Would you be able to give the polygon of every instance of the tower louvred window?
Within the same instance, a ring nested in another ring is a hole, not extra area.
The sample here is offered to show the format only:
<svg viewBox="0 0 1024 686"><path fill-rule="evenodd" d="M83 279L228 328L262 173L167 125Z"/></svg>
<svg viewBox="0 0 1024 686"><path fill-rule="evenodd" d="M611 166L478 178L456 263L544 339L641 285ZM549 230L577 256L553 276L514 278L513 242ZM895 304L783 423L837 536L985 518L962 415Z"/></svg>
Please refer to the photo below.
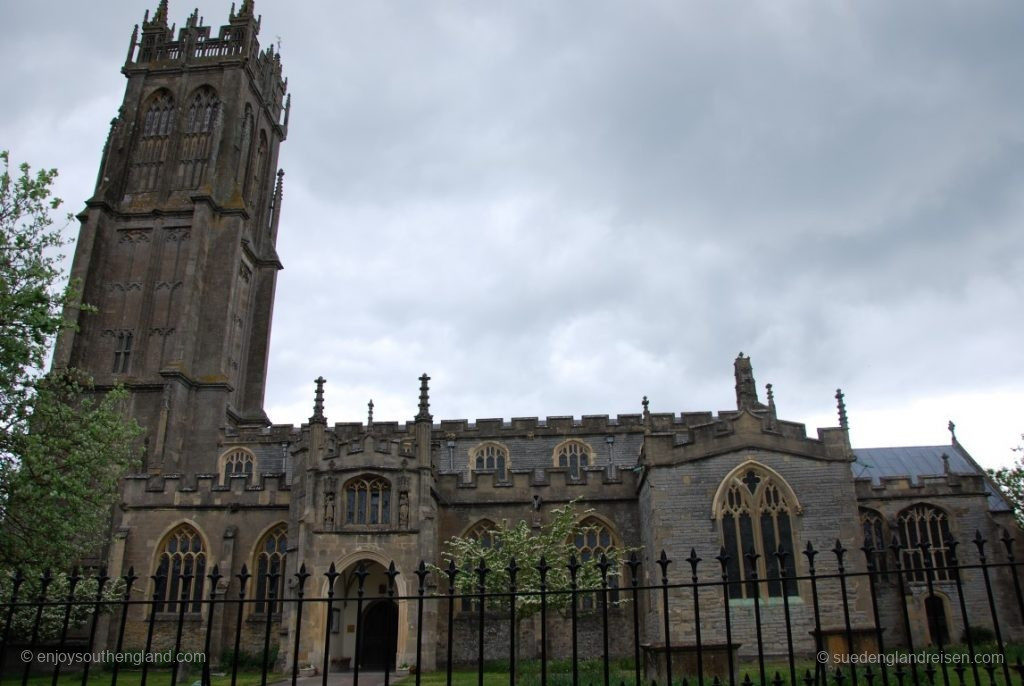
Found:
<svg viewBox="0 0 1024 686"><path fill-rule="evenodd" d="M212 150L215 124L221 106L215 91L207 86L199 89L191 99L185 122L185 129L182 137L179 169L177 179L177 187L183 189L193 189L199 187L204 181Z"/></svg>
<svg viewBox="0 0 1024 686"><path fill-rule="evenodd" d="M173 127L175 110L173 98L167 91L159 91L150 98L145 108L133 153L129 173L128 192L145 192L155 190L157 186L163 166L168 156L171 134Z"/></svg>

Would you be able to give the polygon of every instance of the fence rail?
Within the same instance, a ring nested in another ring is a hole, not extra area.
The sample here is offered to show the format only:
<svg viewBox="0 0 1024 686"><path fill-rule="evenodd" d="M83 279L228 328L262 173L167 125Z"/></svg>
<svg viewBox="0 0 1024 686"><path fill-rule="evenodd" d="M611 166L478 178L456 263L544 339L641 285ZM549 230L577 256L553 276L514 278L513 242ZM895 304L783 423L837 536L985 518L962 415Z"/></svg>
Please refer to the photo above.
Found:
<svg viewBox="0 0 1024 686"><path fill-rule="evenodd" d="M139 598L140 578L132 569L113 579L102 570L90 578L73 572L63 593L51 593L55 578L48 570L32 580L17 571L0 592L1 650L6 679L27 683L41 656L105 650L122 657L126 646L142 652L140 685L152 677L154 640L173 641L169 684L178 686L184 639L195 645L202 634L202 684L211 683L211 646L218 631L230 647L223 665L235 686L240 670L243 627L260 629L262 650L258 654L261 683L289 681L294 686L305 671L303 656L315 655L322 686L328 685L333 641L341 641L338 606L356 607L351 686L359 686L364 643L385 641L384 686L395 678L397 632L405 630L414 686L420 686L424 665L442 664L447 686L454 682L458 624L475 631L472 661L478 686L483 686L496 627L506 627L503 656L508 683L634 684L805 686L822 685L1024 684L1024 598L1012 538L1004 531L999 561L979 532L971 543L971 562L961 562L957 541L945 540L941 558L925 542L908 549L896 539L886 552L865 544L856 552L838 542L830 550L817 550L809 542L798 554L776 549L769 564L752 549L744 555L741 568L723 547L713 559L702 559L693 548L686 559L672 561L663 550L646 571L636 551L623 561L599 556L600 586L586 589L577 583L581 562L573 557L563 566L570 582L564 587L549 586L553 568L545 559L521 569L513 559L502 571L503 589L487 583L494 573L482 559L472 567L433 567L421 562L409 575L414 592L398 593L400 573L393 562L384 572L383 592L368 592L369 563L358 562L351 574L356 588L336 590L341 572L334 566L315 576L302 564L290 575L289 592L277 597L281 575L272 570L262 575L262 597L247 597L252 577L246 566L228 578L216 567L195 577L187 569L176 577L175 598L167 599L168 579L164 572L150 576L149 598ZM364 609L379 600L406 607L408 623L399 627L396 613L387 614L386 635L368 635ZM579 634L596 623L600 625L600 649L593 674L585 675ZM524 635L522 606L528 600L537 605L536 635ZM554 639L568 633L567 667L552 650ZM112 686L124 675L125 660L116 656L108 667ZM59 620L60 632L48 637L43 629L47 610ZM82 598L75 588L88 578L96 585L92 597ZM70 659L57 658L51 667L54 686ZM79 661L83 686L94 668L91 658ZM126 631L134 622L144 640L126 644ZM524 674L527 655L535 655L539 674ZM312 577L322 578L326 593L310 594ZM8 655L17 650L29 655L20 665ZM742 651L739 636L751 636L755 644ZM459 580L466 574L476 584L470 593ZM323 618L322 626L307 621L314 613ZM926 612L912 610L915 597ZM224 582L238 582L230 595ZM960 646L952 628L962 628ZM797 558L806 572L795 574ZM205 580L209 592L196 595ZM914 640L925 634L929 646ZM585 612L585 598L595 600Z"/></svg>

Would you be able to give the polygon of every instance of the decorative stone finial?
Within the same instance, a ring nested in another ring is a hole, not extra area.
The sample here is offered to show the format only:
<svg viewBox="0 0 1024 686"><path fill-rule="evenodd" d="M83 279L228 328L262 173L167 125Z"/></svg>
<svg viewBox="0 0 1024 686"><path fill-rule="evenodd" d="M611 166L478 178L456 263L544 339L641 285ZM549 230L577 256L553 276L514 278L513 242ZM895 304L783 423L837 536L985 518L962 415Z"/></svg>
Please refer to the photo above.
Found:
<svg viewBox="0 0 1024 686"><path fill-rule="evenodd" d="M315 381L316 386L314 404L314 412L310 419L310 423L317 423L326 424L326 419L324 413L324 385L327 381L320 375Z"/></svg>
<svg viewBox="0 0 1024 686"><path fill-rule="evenodd" d="M947 427L951 435L951 442L956 444L957 440L955 432L956 426L954 422L950 420Z"/></svg>
<svg viewBox="0 0 1024 686"><path fill-rule="evenodd" d="M750 358L740 352L734 363L735 385L738 410L753 409L760 406L758 399Z"/></svg>
<svg viewBox="0 0 1024 686"><path fill-rule="evenodd" d="M773 390L773 384L767 382L766 387L766 394L770 419L773 421L777 418L776 408Z"/></svg>
<svg viewBox="0 0 1024 686"><path fill-rule="evenodd" d="M949 457L947 453L943 452L941 455L941 459L943 460L943 474L947 476L950 472L949 461Z"/></svg>
<svg viewBox="0 0 1024 686"><path fill-rule="evenodd" d="M845 430L849 430L848 420L845 403L845 397L841 389L837 388L835 396L837 403L840 427Z"/></svg>
<svg viewBox="0 0 1024 686"><path fill-rule="evenodd" d="M373 414L374 404L371 398L368 403L368 412L367 427L368 429L372 428L373 424Z"/></svg>
<svg viewBox="0 0 1024 686"><path fill-rule="evenodd" d="M159 23L166 24L168 16L168 0L160 0L157 8L153 16L152 23Z"/></svg>
<svg viewBox="0 0 1024 686"><path fill-rule="evenodd" d="M650 417L649 405L649 401L646 395L642 397L643 417L645 421Z"/></svg>
<svg viewBox="0 0 1024 686"><path fill-rule="evenodd" d="M430 377L425 373L419 378L420 382L419 411L415 418L418 421L431 421L432 417L429 412L429 388L428 384Z"/></svg>

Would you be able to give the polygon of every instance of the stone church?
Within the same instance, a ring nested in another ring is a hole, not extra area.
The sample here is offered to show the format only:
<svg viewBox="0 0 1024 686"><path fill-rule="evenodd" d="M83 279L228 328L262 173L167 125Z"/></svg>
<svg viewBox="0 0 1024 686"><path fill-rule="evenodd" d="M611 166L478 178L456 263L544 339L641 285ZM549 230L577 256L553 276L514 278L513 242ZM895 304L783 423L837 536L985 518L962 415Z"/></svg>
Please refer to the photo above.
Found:
<svg viewBox="0 0 1024 686"><path fill-rule="evenodd" d="M862 569L865 543L891 564L888 542L930 543L930 561L916 548L902 553L914 645L959 638L964 629L947 563L949 535L966 542L977 530L994 542L1006 528L1016 535L1011 510L953 434L948 445L853 449L840 392L837 424L809 434L803 425L780 418L770 384L759 394L749 356L734 359L735 408L719 411L657 412L647 404L636 414L440 420L430 414L429 376L418 379L419 412L406 422L376 420L328 423L329 386L319 378L311 388L311 417L301 426L273 424L263 409L275 288L282 261L275 248L282 213L284 172L277 168L279 147L288 135L290 102L280 54L258 42L260 23L251 0L244 0L215 34L194 12L177 30L169 24L166 0L131 33L124 66L127 88L103 149L94 195L85 202L71 276L92 308L67 310L72 324L57 341L54 367L74 366L90 372L100 390L121 383L130 393L130 413L147 430L141 473L126 475L104 562L111 577L133 568L140 577L137 599L153 599L158 645L178 618L178 573L198 574L191 598L236 598L242 564L252 571L243 626L244 647L257 652L268 613L285 668L296 618L273 599L294 593L293 575L301 563L312 573L306 596L326 594L322 573L335 564L339 599L352 591L356 564L367 565L371 594L384 587L386 565L396 563L398 596L415 594L418 562L439 563L443 542L454 535L483 537L502 519L540 526L554 509L576 499L592 511L576 547L587 557L620 547L640 550L642 584L661 583L656 558L663 549L674 562L670 573L688 581L691 546L707 561L709 578L719 578L714 558L722 548L732 556L729 599L711 598L702 610L705 642L719 632L727 603L741 655L754 646L750 569L736 561L754 547L764 595L760 608L770 650L782 651L780 598L789 597L800 652L810 652L811 603L802 582L782 581L771 553L778 547L831 549L837 539L851 550L849 565ZM362 624L394 639L367 640L356 654L354 603L338 600L330 655L323 656L324 608L311 606L303 617L299 663L341 668L415 664L415 632L422 627L424 670L443 663L448 626L438 604L429 604L419 628L410 602L376 601L363 606ZM640 605L640 642L656 648L662 640L660 596L643 596ZM879 585L889 638L904 641L896 581L883 578ZM671 616L672 640L693 643L693 608L681 590ZM858 630L873 627L866 583L855 579L848 590L853 624ZM459 610L455 622L457 660L475 656L474 613ZM611 608L619 652L632 654L632 609ZM141 648L150 609L136 604L129 615L126 645ZM215 618L213 655L229 647L236 625L231 611ZM186 602L186 643L201 638L206 608ZM837 630L838 590L821 589L826 626ZM940 603L926 603L924 563L934 566ZM505 638L488 633L487 657L504 658ZM551 632L551 655L567 655L565 632ZM808 573L800 555L787 561L787 576ZM984 593L972 585L967 607L985 607ZM224 577L214 590L203 576L216 565ZM583 622L581 642L593 641L596 622ZM835 570L834 560L822 553L821 569ZM270 589L267 571L285 572ZM162 571L170 575L161 587L150 576ZM433 579L427 591L444 593L444 585ZM1016 615L1006 615L1005 627L1020 627Z"/></svg>

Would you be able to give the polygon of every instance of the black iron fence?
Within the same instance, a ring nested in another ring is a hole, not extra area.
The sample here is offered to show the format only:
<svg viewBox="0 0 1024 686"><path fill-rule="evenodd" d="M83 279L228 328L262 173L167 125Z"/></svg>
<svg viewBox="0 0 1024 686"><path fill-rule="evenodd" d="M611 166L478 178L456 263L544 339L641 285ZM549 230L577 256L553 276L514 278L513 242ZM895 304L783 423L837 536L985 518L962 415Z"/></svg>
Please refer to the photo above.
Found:
<svg viewBox="0 0 1024 686"><path fill-rule="evenodd" d="M853 552L838 541L827 551L808 544L798 553L779 548L766 560L753 549L736 560L723 547L714 558L703 560L693 548L684 560L671 560L665 553L645 563L635 551L625 561L599 556L600 586L584 589L576 582L581 563L574 558L565 563L569 584L551 587L552 566L544 559L523 569L513 560L502 570L503 589L488 581L498 575L482 560L472 567L432 567L423 562L409 573L409 593L398 593L400 571L391 562L376 595L366 586L370 563L358 562L349 576L355 587L336 588L342 573L333 565L320 575L325 593L313 593L312 575L302 563L286 589L273 569L264 574L259 597L247 597L252 577L245 566L229 580L215 567L202 575L206 592L187 568L171 580L162 570L144 590L132 568L121 577L71 575L58 595L49 591L55 579L48 571L35 580L16 572L1 593L3 680L26 684L33 673L48 672L54 686L74 669L83 686L102 669L114 686L130 667L141 686L154 677L154 645L168 646L170 686L184 680L183 645L197 646L203 685L220 672L234 686L241 671L258 671L262 684L296 682L313 674L327 686L341 603L354 608L354 658L349 665L352 686L359 686L367 641L386 641L385 686L401 677L418 686L428 666L439 665L446 684L500 680L510 684L627 684L807 686L816 685L1024 684L1024 600L1012 538L1004 531L997 557L979 532L964 556L956 540L906 547L895 539L887 551L867 544ZM402 627L391 613L383 635L368 630L363 609L380 599L407 608ZM245 663L242 637L258 630L262 649ZM394 648L398 632L404 632L410 674L401 672ZM600 641L587 653L578 637L599 627ZM227 637L219 660L210 651L216 633ZM524 619L522 600L529 599L537 614ZM88 578L90 598L75 589ZM473 579L471 591L459 578Z"/></svg>

